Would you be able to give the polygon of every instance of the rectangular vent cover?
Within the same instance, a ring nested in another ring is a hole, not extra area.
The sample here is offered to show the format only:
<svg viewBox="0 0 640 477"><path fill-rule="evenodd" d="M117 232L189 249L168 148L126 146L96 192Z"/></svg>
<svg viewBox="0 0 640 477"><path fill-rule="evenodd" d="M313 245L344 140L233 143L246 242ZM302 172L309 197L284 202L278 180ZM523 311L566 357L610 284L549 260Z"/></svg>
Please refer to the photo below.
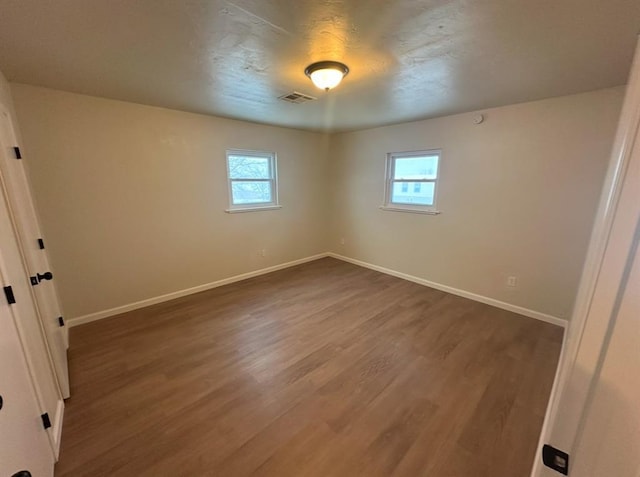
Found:
<svg viewBox="0 0 640 477"><path fill-rule="evenodd" d="M278 99L292 103L298 104L309 101L316 100L317 98L301 93L295 91L290 93L289 93L279 97Z"/></svg>

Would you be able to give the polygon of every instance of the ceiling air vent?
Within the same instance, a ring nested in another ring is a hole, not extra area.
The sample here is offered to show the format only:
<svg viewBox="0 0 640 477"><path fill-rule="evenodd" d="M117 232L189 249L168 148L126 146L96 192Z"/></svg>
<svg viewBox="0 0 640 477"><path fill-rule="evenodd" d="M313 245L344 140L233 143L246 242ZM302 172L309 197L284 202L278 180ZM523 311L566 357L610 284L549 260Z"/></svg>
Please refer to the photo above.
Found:
<svg viewBox="0 0 640 477"><path fill-rule="evenodd" d="M316 100L317 98L301 93L295 91L290 93L289 93L279 97L278 99L292 103L298 104L309 101Z"/></svg>

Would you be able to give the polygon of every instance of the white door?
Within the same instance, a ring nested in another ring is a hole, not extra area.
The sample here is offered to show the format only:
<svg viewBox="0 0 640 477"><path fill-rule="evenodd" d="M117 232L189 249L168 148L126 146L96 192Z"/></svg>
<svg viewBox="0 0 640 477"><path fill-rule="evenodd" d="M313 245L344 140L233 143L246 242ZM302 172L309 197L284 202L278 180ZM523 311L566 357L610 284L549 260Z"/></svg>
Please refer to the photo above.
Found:
<svg viewBox="0 0 640 477"><path fill-rule="evenodd" d="M628 83L609 168L579 289L558 376L546 415L540 444L547 444L568 454L570 460L554 458L553 452L547 454L550 467L545 467L537 455L532 475L536 477L554 477L559 475L552 467L568 467L569 475L577 477L636 477L640 467L640 316L638 245L640 238L640 46L639 42Z"/></svg>
<svg viewBox="0 0 640 477"><path fill-rule="evenodd" d="M36 310L43 325L55 368L57 381L64 398L70 397L67 359L68 337L53 280L53 275L46 251L46 246L40 231L37 215L31 195L29 184L22 159L17 159L17 142L10 116L6 110L0 109L0 144L2 151L0 155L0 171L3 178L12 217L18 233L20 246L29 276L34 277L32 285L36 301Z"/></svg>
<svg viewBox="0 0 640 477"><path fill-rule="evenodd" d="M640 249L636 248L630 272L621 291L619 305L614 316L606 352L603 358L590 403L585 412L584 425L576 440L574 460L571 471L574 476L605 477L611 476L622 477L637 477L640 473Z"/></svg>
<svg viewBox="0 0 640 477"><path fill-rule="evenodd" d="M637 53L635 71L628 86L627 99L634 114L628 128L628 159L612 226L599 277L595 287L581 342L576 357L576 369L589 376L584 403L571 450L573 460L569 474L578 477L637 477L640 473L640 47ZM565 432L568 427L564 421L558 419L559 430ZM574 394L568 394L564 399L574 398ZM564 435L558 431L553 437Z"/></svg>
<svg viewBox="0 0 640 477"><path fill-rule="evenodd" d="M0 280L4 289L0 298L8 308L22 345L30 375L35 389L39 407L43 414L47 413L51 426L46 430L56 456L59 449L64 403L57 381L44 331L37 313L31 285L21 255L16 234L8 210L5 191L0 180Z"/></svg>
<svg viewBox="0 0 640 477"><path fill-rule="evenodd" d="M41 414L29 376L29 373L17 331L14 324L8 304L0 299L0 472L1 476L12 476L20 471L29 471L33 477L41 477L53 476L54 456L47 433L42 425Z"/></svg>

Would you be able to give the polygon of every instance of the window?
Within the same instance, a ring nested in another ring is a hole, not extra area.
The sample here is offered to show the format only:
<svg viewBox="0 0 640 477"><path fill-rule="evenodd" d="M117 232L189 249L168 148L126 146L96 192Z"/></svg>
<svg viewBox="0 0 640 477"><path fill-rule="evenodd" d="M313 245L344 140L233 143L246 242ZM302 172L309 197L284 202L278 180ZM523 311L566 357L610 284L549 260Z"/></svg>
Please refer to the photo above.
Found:
<svg viewBox="0 0 640 477"><path fill-rule="evenodd" d="M436 190L438 175L438 169L441 152L437 150L396 153L390 153L387 157L385 200L384 209L434 214L439 213L435 208Z"/></svg>
<svg viewBox="0 0 640 477"><path fill-rule="evenodd" d="M279 208L277 196L276 153L267 152L236 150L228 150L227 155L227 166L230 206L227 212L246 211Z"/></svg>

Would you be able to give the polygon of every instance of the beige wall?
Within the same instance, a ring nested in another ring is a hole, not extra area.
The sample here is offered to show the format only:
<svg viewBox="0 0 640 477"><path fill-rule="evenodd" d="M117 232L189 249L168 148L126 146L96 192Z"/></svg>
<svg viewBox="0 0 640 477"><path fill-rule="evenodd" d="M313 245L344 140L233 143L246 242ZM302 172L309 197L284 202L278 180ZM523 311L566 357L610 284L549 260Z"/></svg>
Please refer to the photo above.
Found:
<svg viewBox="0 0 640 477"><path fill-rule="evenodd" d="M619 88L487 110L482 125L474 125L472 113L329 136L90 97L23 85L11 85L35 194L66 313L72 318L109 309L330 250L340 254L459 289L562 318L569 318L624 89ZM383 211L377 207L382 204L385 153L438 147L443 150L438 202L442 215L430 216ZM278 152L282 210L228 215L224 152L226 147L271 150ZM504 285L507 275L518 276L518 288L510 289ZM257 252L264 247L268 254L263 259Z"/></svg>
<svg viewBox="0 0 640 477"><path fill-rule="evenodd" d="M21 85L11 86L24 141L24 148L36 200L65 311L73 318L219 280L224 278L324 252L326 248L325 226L326 222L325 178L328 136L320 134L193 114ZM223 212L228 205L225 158L227 147L277 151L281 210L234 214ZM266 258L258 255L260 249L266 249Z"/></svg>
<svg viewBox="0 0 640 477"><path fill-rule="evenodd" d="M503 107L484 111L485 122L474 125L472 113L334 135L331 142L330 195L333 199L330 249L334 252L441 284L562 318L569 318L576 291L624 92L622 87L595 92ZM433 149L442 149L437 205L443 214L434 216L385 211L378 209L383 200L385 157L387 152ZM506 288L506 276L518 276L518 287L513 289Z"/></svg>

